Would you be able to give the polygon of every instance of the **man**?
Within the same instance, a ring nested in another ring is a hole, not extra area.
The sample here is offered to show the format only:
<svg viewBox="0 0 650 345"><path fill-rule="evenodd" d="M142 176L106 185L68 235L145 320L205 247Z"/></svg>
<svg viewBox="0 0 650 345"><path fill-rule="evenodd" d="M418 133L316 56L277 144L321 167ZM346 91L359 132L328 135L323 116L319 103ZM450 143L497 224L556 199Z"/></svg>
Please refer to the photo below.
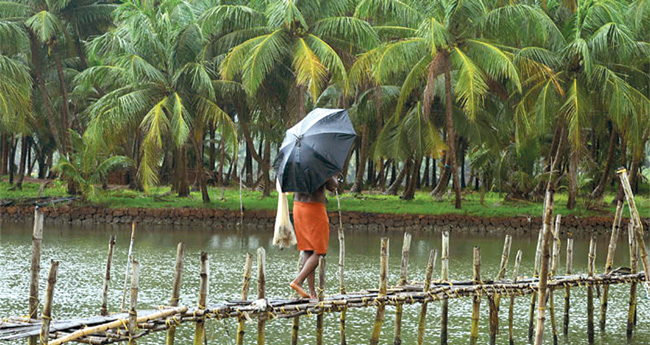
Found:
<svg viewBox="0 0 650 345"><path fill-rule="evenodd" d="M304 263L302 269L294 280L288 285L292 288L297 291L302 298L316 298L315 285L314 286L315 270L318 265L320 257L326 255L329 242L329 219L327 214L325 205L327 202L325 190L333 191L339 186L335 178L331 178L311 194L303 193L294 193L293 216L298 250L302 252ZM305 279L307 279L309 290L309 294L301 287Z"/></svg>

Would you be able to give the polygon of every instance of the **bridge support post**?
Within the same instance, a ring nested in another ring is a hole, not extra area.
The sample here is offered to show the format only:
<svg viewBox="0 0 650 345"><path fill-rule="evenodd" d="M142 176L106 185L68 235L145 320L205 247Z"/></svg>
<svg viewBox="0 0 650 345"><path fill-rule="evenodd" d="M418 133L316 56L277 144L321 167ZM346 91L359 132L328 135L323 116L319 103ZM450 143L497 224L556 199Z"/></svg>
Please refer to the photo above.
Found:
<svg viewBox="0 0 650 345"><path fill-rule="evenodd" d="M564 305L564 309L563 332L565 336L568 335L569 322L570 316L570 288L567 284L565 287ZM572 274L573 250L573 246L574 238L567 238L566 255L566 275L568 276Z"/></svg>
<svg viewBox="0 0 650 345"><path fill-rule="evenodd" d="M386 296L387 292L388 270L388 256L389 240L385 237L381 239L380 263L381 263L379 292L376 303L378 304L376 316L369 344L371 345L375 345L379 344L379 339L384 318L385 310L385 302L381 301L380 299Z"/></svg>
<svg viewBox="0 0 650 345"><path fill-rule="evenodd" d="M594 316L593 293L593 286L589 285L587 288L587 326L588 340L589 344L593 344L594 340ZM594 237L591 237L590 241L588 261L588 277L593 279L595 268L596 246Z"/></svg>
<svg viewBox="0 0 650 345"><path fill-rule="evenodd" d="M251 274L253 255L247 252L243 275L243 281L241 293L241 299L246 301L248 297ZM238 325L236 339L236 345L243 345L244 341L245 330L245 326L246 318L241 316L238 319Z"/></svg>
<svg viewBox="0 0 650 345"><path fill-rule="evenodd" d="M478 338L479 317L480 309L481 293L479 289L473 296L473 303L471 320L470 335L470 344L475 344ZM482 284L480 276L481 256L480 248L476 246L473 249L473 284Z"/></svg>
<svg viewBox="0 0 650 345"><path fill-rule="evenodd" d="M623 203L619 200L616 207L615 215L610 238L605 266L604 274L609 274L613 267L613 261L620 229L622 217ZM599 325L601 330L605 330L606 324L606 316L608 304L608 299L609 285L604 285L603 288L601 298L600 321Z"/></svg>
<svg viewBox="0 0 650 345"><path fill-rule="evenodd" d="M53 296L59 262L52 260L51 261L50 269L47 284L45 299L42 316L42 324L40 334L40 339L41 345L47 345L49 338L49 331L51 319L51 315Z"/></svg>
<svg viewBox="0 0 650 345"><path fill-rule="evenodd" d="M515 296L514 291L510 297L510 302L508 316L509 341L509 345L514 345L513 329L514 311L514 304ZM516 255L515 260L513 271L513 283L517 283L519 268L522 256L522 251L519 249Z"/></svg>
<svg viewBox="0 0 650 345"><path fill-rule="evenodd" d="M184 261L185 251L185 243L181 242L177 246L177 251L175 267L175 272L172 285L172 293L170 301L169 306L173 307L177 307L179 302L180 290L182 279L182 274ZM174 345L176 329L176 327L172 322L166 334L166 345Z"/></svg>
<svg viewBox="0 0 650 345"><path fill-rule="evenodd" d="M441 261L441 281L446 283L449 279L449 231L443 231L442 236ZM444 297L441 304L441 329L440 333L441 341L441 345L447 345L448 341L448 300Z"/></svg>
<svg viewBox="0 0 650 345"><path fill-rule="evenodd" d="M437 254L437 249L431 250L427 265L426 271L426 275L423 288L423 292L427 292L429 291L433 273L435 266ZM423 343L424 333L426 325L426 321L427 305L428 303L425 298L425 301L423 301L420 313L418 325L417 342L418 345L422 345Z"/></svg>
<svg viewBox="0 0 650 345"><path fill-rule="evenodd" d="M410 249L411 241L411 234L405 231L402 250L402 254L400 276L397 285L399 286L403 286L406 284L407 276L407 270L409 258ZM394 345L401 345L401 327L403 311L403 306L400 302L396 304L395 320L395 324Z"/></svg>

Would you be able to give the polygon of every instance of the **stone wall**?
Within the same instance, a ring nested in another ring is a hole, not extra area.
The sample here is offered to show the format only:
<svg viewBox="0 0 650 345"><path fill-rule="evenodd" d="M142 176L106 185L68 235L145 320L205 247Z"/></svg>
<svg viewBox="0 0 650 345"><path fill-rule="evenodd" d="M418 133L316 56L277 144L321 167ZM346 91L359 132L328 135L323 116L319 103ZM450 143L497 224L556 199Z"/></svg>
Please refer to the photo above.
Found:
<svg viewBox="0 0 650 345"><path fill-rule="evenodd" d="M517 217L499 218L477 217L462 215L423 215L401 214L379 214L355 212L343 212L342 217L343 226L346 230L379 232L392 231L440 231L445 230L475 233L537 233L541 226L541 217ZM118 209L94 207L73 207L65 205L57 207L41 207L41 211L45 214L45 221L49 223L96 224L102 223L115 224L126 224L130 223L189 226L203 226L217 228L234 228L241 218L239 211L185 208L154 209L140 208ZM601 233L610 230L613 219L609 217L591 217L585 218L563 217L561 232L584 233ZM243 217L244 226L251 228L268 229L272 228L275 220L275 211L246 211ZM34 206L0 206L0 220L11 222L27 222L33 219ZM339 225L338 212L329 212L332 227ZM644 226L649 229L650 219L644 219Z"/></svg>

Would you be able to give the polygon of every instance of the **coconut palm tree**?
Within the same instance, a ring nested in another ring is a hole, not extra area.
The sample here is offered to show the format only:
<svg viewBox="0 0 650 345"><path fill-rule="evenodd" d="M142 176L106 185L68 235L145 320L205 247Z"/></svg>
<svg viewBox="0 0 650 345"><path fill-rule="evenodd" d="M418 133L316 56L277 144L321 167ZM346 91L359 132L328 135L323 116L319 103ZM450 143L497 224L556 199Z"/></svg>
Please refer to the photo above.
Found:
<svg viewBox="0 0 650 345"><path fill-rule="evenodd" d="M422 103L424 119L429 117L434 96L434 90L437 80L443 80L447 144L446 162L451 168L455 190L455 208L461 208L460 184L458 178L456 156L456 134L453 118L454 103L461 108L466 116L473 120L481 108L484 100L493 84L504 83L509 90L519 90L521 86L511 54L481 34L482 24L490 11L487 4L481 0L425 2L418 1L363 0L357 7L357 16L374 20L388 19L382 23L376 23L378 30L391 38L386 42L362 55L357 61L357 67L378 84L382 84L397 75L406 74L397 107L397 114L403 113L404 106L415 92ZM425 85L423 90L419 85Z"/></svg>
<svg viewBox="0 0 650 345"><path fill-rule="evenodd" d="M346 91L348 86L345 58L350 59L350 55L375 44L378 39L376 33L366 21L350 16L354 8L351 1L338 0L330 1L307 0L303 1L287 0L267 0L239 6L222 5L218 6L225 19L245 13L257 20L250 20L250 27L236 32L228 39L242 42L231 48L220 65L220 74L225 80L241 79L242 83L249 94L254 95L271 74L288 75L295 88L295 114L291 114L292 122L300 119L306 114L305 101L305 93L309 95L314 104L330 80Z"/></svg>
<svg viewBox="0 0 650 345"><path fill-rule="evenodd" d="M156 5L145 2L123 2L116 11L116 27L91 41L89 48L91 55L103 63L88 68L76 78L78 84L88 88L94 85L108 91L87 110L91 118L85 135L92 142L121 141L135 130L139 148L137 163L137 173L145 191L159 182L157 171L166 150L173 151L174 166L176 170L176 187L180 196L189 196L189 185L187 175L187 144L193 145L196 160L195 167L204 202L209 202L203 169L203 138L208 124L220 124L219 128L235 133L234 125L228 115L217 105L213 83L215 76L204 56L206 41L198 22L198 15L189 2L169 0Z"/></svg>
<svg viewBox="0 0 650 345"><path fill-rule="evenodd" d="M569 195L567 208L576 207L578 188L578 175L579 165L588 141L585 133L594 116L607 117L616 131L626 138L641 140L643 135L631 136L628 129L644 123L648 113L649 100L642 90L647 88L647 83L637 83L646 75L637 66L637 61L642 60L645 47L628 23L624 15L628 8L625 3L595 0L575 3L570 8L572 12L563 7L549 7L552 19L539 9L523 5L506 6L494 12L487 20L487 26L492 27L494 35L501 35L506 32L516 32L511 36L507 36L506 42L522 45L515 53L515 61L521 69L526 70L526 89L515 108L523 124L528 127L527 133L540 132L532 129L554 123L555 132L549 156L556 157L565 136L570 149L569 158ZM531 30L549 32L544 39L534 35L524 37L520 32L527 32L526 25ZM605 173L610 173L607 167Z"/></svg>

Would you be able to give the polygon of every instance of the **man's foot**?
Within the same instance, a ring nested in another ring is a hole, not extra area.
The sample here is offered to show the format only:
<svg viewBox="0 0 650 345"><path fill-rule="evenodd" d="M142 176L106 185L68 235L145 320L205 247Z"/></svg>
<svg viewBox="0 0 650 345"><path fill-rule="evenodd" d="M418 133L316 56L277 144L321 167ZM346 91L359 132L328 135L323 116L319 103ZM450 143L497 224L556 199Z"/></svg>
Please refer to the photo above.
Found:
<svg viewBox="0 0 650 345"><path fill-rule="evenodd" d="M299 294L301 298L306 298L310 297L310 295L306 293L302 287L298 284L294 282L292 282L289 284L292 289L294 289Z"/></svg>
<svg viewBox="0 0 650 345"><path fill-rule="evenodd" d="M309 298L312 299L316 299L318 298L316 294L317 293L310 293Z"/></svg>

